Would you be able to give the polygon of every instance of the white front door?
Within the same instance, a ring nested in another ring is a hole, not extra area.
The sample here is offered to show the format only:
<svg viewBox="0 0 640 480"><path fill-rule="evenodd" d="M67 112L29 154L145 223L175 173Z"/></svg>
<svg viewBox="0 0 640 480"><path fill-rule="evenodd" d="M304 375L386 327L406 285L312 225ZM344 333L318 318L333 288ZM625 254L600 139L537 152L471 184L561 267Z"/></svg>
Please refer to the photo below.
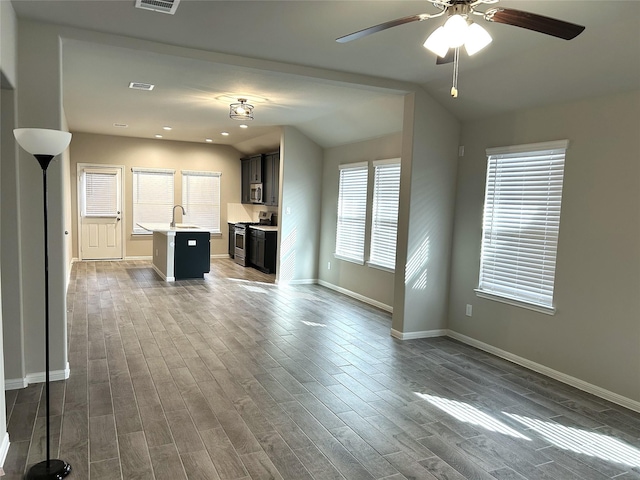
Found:
<svg viewBox="0 0 640 480"><path fill-rule="evenodd" d="M112 166L99 167L78 165L79 186L78 190L80 246L80 258L85 260L118 259L123 259L121 210L122 206L122 167Z"/></svg>

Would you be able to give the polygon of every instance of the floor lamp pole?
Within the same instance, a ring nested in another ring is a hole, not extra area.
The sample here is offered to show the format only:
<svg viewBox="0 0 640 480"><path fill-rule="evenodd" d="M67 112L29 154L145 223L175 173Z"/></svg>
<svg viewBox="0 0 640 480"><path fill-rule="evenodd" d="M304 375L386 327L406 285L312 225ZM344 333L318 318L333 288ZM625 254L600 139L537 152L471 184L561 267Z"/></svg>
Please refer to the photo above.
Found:
<svg viewBox="0 0 640 480"><path fill-rule="evenodd" d="M42 169L43 195L44 239L44 270L45 292L45 388L46 420L46 460L34 464L28 471L25 477L26 480L61 480L71 472L71 465L61 459L51 459L50 436L50 362L49 355L50 351L49 344L49 277L48 266L49 262L48 247L48 206L47 183L47 169L52 159L66 148L69 143L71 137L70 133L50 130L34 129L17 129L15 133L16 139L20 145L35 156ZM33 153L47 149L47 143L51 144L51 149L56 153L50 154Z"/></svg>

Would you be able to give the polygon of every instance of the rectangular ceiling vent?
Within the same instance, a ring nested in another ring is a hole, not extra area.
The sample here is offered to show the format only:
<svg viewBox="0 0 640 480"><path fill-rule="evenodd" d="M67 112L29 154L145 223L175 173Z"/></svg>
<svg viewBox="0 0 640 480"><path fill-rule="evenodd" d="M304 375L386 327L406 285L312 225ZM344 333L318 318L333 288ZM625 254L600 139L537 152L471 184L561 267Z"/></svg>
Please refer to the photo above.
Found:
<svg viewBox="0 0 640 480"><path fill-rule="evenodd" d="M135 89L140 90L149 91L153 90L154 86L153 84L144 83L140 82L130 82L129 87L131 89Z"/></svg>
<svg viewBox="0 0 640 480"><path fill-rule="evenodd" d="M173 15L175 12L181 0L136 0L135 7L141 9L150 10L162 13L165 13Z"/></svg>

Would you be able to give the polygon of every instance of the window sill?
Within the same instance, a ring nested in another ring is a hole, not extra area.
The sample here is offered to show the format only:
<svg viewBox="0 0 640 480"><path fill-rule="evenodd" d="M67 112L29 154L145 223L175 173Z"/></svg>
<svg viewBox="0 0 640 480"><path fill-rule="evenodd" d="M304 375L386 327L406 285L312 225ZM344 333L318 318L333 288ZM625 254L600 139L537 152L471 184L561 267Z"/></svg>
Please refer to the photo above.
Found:
<svg viewBox="0 0 640 480"><path fill-rule="evenodd" d="M555 307L549 307L514 299L490 293L477 289L475 289L476 294L478 297L503 303L535 311L539 313L550 315L555 315L556 311Z"/></svg>
<svg viewBox="0 0 640 480"><path fill-rule="evenodd" d="M348 262L360 265L364 265L365 264L364 260L361 260L345 257L338 254L334 253L334 257L337 259Z"/></svg>
<svg viewBox="0 0 640 480"><path fill-rule="evenodd" d="M369 261L370 262L366 262L366 265L369 267L380 270L390 273L395 273L395 269L373 263Z"/></svg>

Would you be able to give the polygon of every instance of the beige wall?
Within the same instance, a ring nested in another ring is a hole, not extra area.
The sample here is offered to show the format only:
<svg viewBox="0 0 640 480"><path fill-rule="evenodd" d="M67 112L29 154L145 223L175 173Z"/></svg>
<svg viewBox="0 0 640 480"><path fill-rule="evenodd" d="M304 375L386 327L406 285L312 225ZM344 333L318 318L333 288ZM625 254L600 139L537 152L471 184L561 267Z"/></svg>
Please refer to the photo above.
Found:
<svg viewBox="0 0 640 480"><path fill-rule="evenodd" d="M17 229L17 212L5 206L7 195L11 200L11 207L15 207L17 199L16 178L16 148L11 129L15 126L15 91L8 88L16 86L16 19L14 10L9 2L0 2L0 75L2 79L2 88L0 96L0 180L2 197L0 203L0 279L0 313L0 385L5 385L5 357L7 350L4 345L7 320L10 319L11 333L10 339L19 343L14 350L9 352L11 364L11 372L15 372L17 378L24 377L24 361L22 345L22 322L19 300L13 296L21 290L12 283L20 283L9 275L8 285L13 288L8 292L5 287L8 275L19 273L17 262L13 263L10 268L5 263L7 248L16 245L17 234L6 235L6 228ZM6 427L5 395L0 395L0 465L4 464L9 446L9 438ZM9 166L10 174L8 178L5 165ZM9 299L12 303L6 308ZM12 259L18 256L15 252Z"/></svg>
<svg viewBox="0 0 640 480"><path fill-rule="evenodd" d="M294 127L286 126L283 130L280 150L281 154L281 180L280 184L281 194L279 222L278 255L277 276L280 283L307 283L317 280L317 267L320 238L320 223L322 179L322 164L323 150Z"/></svg>
<svg viewBox="0 0 640 480"><path fill-rule="evenodd" d="M23 150L18 149L18 187L20 210L21 282L23 303L24 355L27 375L34 381L42 381L44 377L45 361L44 356L44 256L42 170L34 157ZM61 94L60 40L57 27L33 22L18 21L18 55L17 76L19 80L17 101L18 127L62 129L64 127ZM50 325L50 366L54 380L64 376L67 368L66 276L64 226L64 199L63 170L64 155L54 158L47 170L48 200L48 226Z"/></svg>
<svg viewBox="0 0 640 480"><path fill-rule="evenodd" d="M339 184L339 165L349 163L369 161L369 186L373 185L373 170L371 161L380 159L401 158L402 133L399 133L362 142L326 149L324 153L322 188L321 242L320 246L318 276L320 281L366 298L370 302L388 310L392 309L394 294L394 273L334 258L337 221L337 208ZM370 233L370 224L368 224L365 245L365 258L368 258ZM368 206L370 211L372 203L373 189L369 188Z"/></svg>
<svg viewBox="0 0 640 480"><path fill-rule="evenodd" d="M16 40L17 36L17 19L13 8L10 1L0 1L0 69L2 74L11 85L15 88L17 79L16 70L17 46Z"/></svg>
<svg viewBox="0 0 640 480"><path fill-rule="evenodd" d="M227 204L241 202L240 153L231 146L192 143L150 139L142 139L81 133L74 133L71 149L71 199L73 242L73 256L79 259L77 240L78 217L77 208L77 164L82 163L121 165L125 167L124 207L122 221L124 232L124 257L152 257L152 235L132 235L132 167L175 169L175 204L182 204L182 183L181 170L200 170L221 172L221 235L213 235L211 239L211 255L227 255L228 248ZM180 221L181 213L177 208L176 213L176 221Z"/></svg>
<svg viewBox="0 0 640 480"><path fill-rule="evenodd" d="M471 338L632 400L640 400L640 91L523 111L464 124L461 144L465 145L465 154L459 163L449 316L449 329ZM566 158L554 301L558 312L551 316L477 297L474 293L478 276L486 166L485 148L547 141L567 138L570 142ZM465 317L465 304L473 304L473 317Z"/></svg>
<svg viewBox="0 0 640 480"><path fill-rule="evenodd" d="M398 227L398 235L392 334L400 338L441 334L447 326L447 312L450 256L454 209L458 143L460 132L460 123L430 96L419 88L415 93L406 96L402 144L402 164Z"/></svg>

